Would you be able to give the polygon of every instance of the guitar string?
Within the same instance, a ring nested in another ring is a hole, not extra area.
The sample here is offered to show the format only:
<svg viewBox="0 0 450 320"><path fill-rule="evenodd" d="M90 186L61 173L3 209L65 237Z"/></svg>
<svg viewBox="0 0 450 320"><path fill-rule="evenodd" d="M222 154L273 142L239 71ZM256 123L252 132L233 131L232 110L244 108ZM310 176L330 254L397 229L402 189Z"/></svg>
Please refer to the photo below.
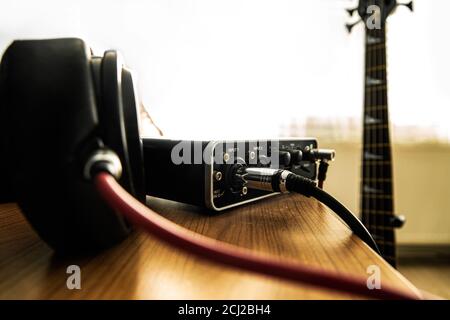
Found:
<svg viewBox="0 0 450 320"><path fill-rule="evenodd" d="M384 65L384 68L379 68L377 79L381 79L384 82L386 78L384 77L385 73L386 67L384 59L384 54L385 50L381 49L380 51L376 50L375 51L378 57L378 65ZM384 33L385 35L386 21L383 21L384 3L385 2L381 1L380 13L381 17L381 28L378 33L382 43L386 43ZM381 232L383 235L378 243L382 244L381 252L386 255L386 245L385 241L386 237L385 234L386 230L383 228ZM385 91L379 90L377 93L379 101L377 102L381 105L385 105ZM377 118L381 120L383 124L385 120L384 114L387 107L383 108L377 112ZM384 128L378 128L378 140L385 144L385 140L383 138L383 134L386 129ZM385 167L381 165L376 165L380 169L376 179L384 177L384 173ZM384 210L384 206L386 199L378 199L377 202L377 210L381 203L382 210ZM377 220L384 219L384 216L377 213L376 218ZM384 146L382 154L384 162L386 154L384 151ZM379 185L378 180L377 180L376 185L378 190ZM385 226L384 221L382 221L380 225ZM381 189L384 195L384 185Z"/></svg>
<svg viewBox="0 0 450 320"><path fill-rule="evenodd" d="M385 90L380 90L379 95L380 105L385 106L379 109L380 117L385 125L384 128L379 128L379 140L386 144L386 147L383 147L383 161L387 162L388 166L384 165L380 166L380 173L382 176L376 179L378 185L383 186L379 189L386 195L388 191L392 194L392 189L389 190L389 181L387 182L379 183L378 179L382 179L390 177L390 172L391 165L390 161L391 157L390 153L389 132L388 101L387 90L388 90L387 73L387 25L384 19L380 33L380 38L383 44L379 53L380 60L379 64L385 67L380 68L380 78L384 82ZM386 223L390 216L377 214L377 219L381 221L383 238L380 242L382 242L382 251L390 263L394 263L392 256L392 245L388 245L387 240L393 242L392 232ZM388 198L379 200L378 204L381 208L381 212L387 212L392 210L392 198L386 199ZM385 8L381 7L381 12L384 12ZM380 4L384 7L384 1Z"/></svg>
<svg viewBox="0 0 450 320"><path fill-rule="evenodd" d="M368 86L367 78L369 74L369 69L374 65L373 52L369 50L369 54L368 59L369 61L366 67L367 68L366 75L366 81ZM373 135L370 130L366 130L367 138L369 145L366 147L369 149L371 148L372 143L374 143L373 139ZM373 228L372 233L375 237L376 242L376 227L374 223L373 215L368 214L369 218L369 222L372 228ZM373 93L368 93L368 105L376 105L373 102ZM370 31L367 27L367 20L366 23L366 32L368 35L366 49L369 45L369 38L372 36ZM370 209L372 205L373 198L366 197L367 207ZM373 171L374 166L368 165L367 172L369 176L373 176L372 169ZM366 127L365 123L367 114L366 114L364 118L364 127ZM370 3L371 6L374 3L373 0ZM371 150L366 151L370 152ZM363 183L366 185L366 182Z"/></svg>
<svg viewBox="0 0 450 320"><path fill-rule="evenodd" d="M367 81L368 69L371 64L371 53L368 49L368 45L370 36L370 32L366 24L366 43L367 59L365 75L366 77L365 81L366 83L366 93L367 91L366 100L366 106L370 106L371 102L371 94L367 90L368 83ZM371 215L367 213L370 209L370 198L366 197L364 193L366 192L363 187L363 193L364 199L366 203L366 210L368 218L369 228L373 236L372 223L372 219ZM363 120L364 130L366 137L366 141L364 157L367 158L366 153L370 151L367 149L370 144L370 132L365 128L366 126L365 121L368 111L365 111L365 116ZM371 176L370 170L370 166L368 164L365 160L366 168L365 178ZM366 181L364 181L365 186Z"/></svg>
<svg viewBox="0 0 450 320"><path fill-rule="evenodd" d="M383 225L379 222L380 215L375 212L374 214L377 238L377 242L381 247L381 252L385 254L384 232L384 228L378 227ZM377 50L372 50L374 55L376 68L374 74L374 79L379 80L383 80L383 67L382 54ZM383 21L384 4L381 0L379 3L379 9L380 29L374 29L374 34L378 44L381 40L382 44L384 40L382 35L382 31L385 26L385 21ZM375 183L374 187L376 193L379 189L378 180L383 173L380 163L376 163L374 170ZM384 143L382 136L383 128L376 128L374 131L374 139L375 143ZM384 105L383 96L383 91L378 89L375 93L375 105ZM375 111L375 118L378 121L383 121L384 108L380 108ZM385 199L373 199L372 208L378 209ZM382 162L384 159L384 148L375 147L374 153L383 157ZM383 150L381 153L379 149Z"/></svg>
<svg viewBox="0 0 450 320"><path fill-rule="evenodd" d="M387 70L387 28L385 25L384 33L385 43L383 55L385 68L384 74L386 87L386 91L384 93L385 103L384 101L385 109L385 117L387 126L385 130L386 136L386 142L389 141L387 154L387 158L389 166L385 167L385 178L389 178L389 181L384 185L387 185L387 188L391 195L391 198L383 200L383 208L390 212L389 217L383 217L384 219L390 219L393 214L393 199L392 176L392 151L390 139L389 115L388 106L388 94L387 87L388 83L387 78L388 77ZM396 261L395 260L396 256L395 251L395 236L394 231L391 225L386 224L387 221L385 220L385 224L387 227L384 232L385 234L385 239L389 240L391 244L389 245L385 244L389 249L387 254L391 263L395 265ZM387 251L386 248L383 250ZM386 204L386 209L384 206Z"/></svg>
<svg viewBox="0 0 450 320"><path fill-rule="evenodd" d="M376 50L370 50L372 57L371 71L368 72L368 76L372 79L372 75L375 80L377 77L379 72L377 54ZM371 149L371 153L378 155L378 147L374 146L380 141L377 141L377 130L373 130L370 128L368 128L370 135L371 139L370 143L375 144L369 147ZM375 241L379 244L379 231L377 219L377 215L372 213L373 219L375 237ZM379 105L378 96L380 91L370 92L371 100L370 105ZM371 176L378 179L378 165L371 166ZM372 37L378 42L378 32L376 28L370 30L370 32ZM370 201L370 208L376 208L377 201L376 197L371 197L369 201ZM379 9L379 13L381 13L381 4L379 0L375 0L370 4L378 4ZM372 191L376 191L376 189L368 189L369 193ZM375 119L377 116L379 111L375 111ZM380 248L381 252L384 253L383 248ZM380 17L374 17L377 18L382 18Z"/></svg>
<svg viewBox="0 0 450 320"><path fill-rule="evenodd" d="M368 171L369 167L366 160L366 145L368 141L367 132L365 129L365 118L367 114L368 107L368 92L367 88L368 84L367 79L367 70L369 63L369 56L370 56L368 48L368 36L369 38L368 30L365 24L365 47L366 51L365 54L364 77L364 107L362 119L363 123L363 138L362 167L361 192L362 200L361 198L362 207L362 211L364 222L368 230L373 234L371 229L370 216L368 213L369 208L367 204L368 200L365 196L364 186L366 182L366 178L368 175Z"/></svg>
<svg viewBox="0 0 450 320"><path fill-rule="evenodd" d="M368 201L371 200L365 197L365 192L364 188L366 181L366 177L370 176L369 171L370 167L366 161L367 155L366 157L368 139L369 139L367 130L365 128L365 120L368 112L368 108L366 107L370 105L370 98L369 93L367 89L368 85L367 78L368 73L367 69L370 64L370 50L368 50L369 31L366 24L365 20L365 42L366 54L365 71L364 73L365 77L364 81L365 87L365 94L364 98L365 106L363 114L363 170L363 174L361 186L362 188L362 201L364 208L363 212L365 217L367 229L373 234L373 230L371 228L371 217L369 213L369 206Z"/></svg>
<svg viewBox="0 0 450 320"><path fill-rule="evenodd" d="M381 42L384 44L380 51L376 51L379 57L379 65L385 66L379 70L379 78L383 81L386 86L386 90L380 90L378 93L380 102L378 103L384 106L384 108L380 108L379 113L379 117L383 124L387 124L387 83L386 71L387 67L386 62L386 22L382 14L381 29L379 30ZM382 226L382 239L379 241L382 245L382 251L385 256L387 255L387 246L386 241L387 237L387 233L384 215L377 214L377 218ZM378 182L378 179L386 177L386 165L379 165L380 169L379 176L377 176L377 185L379 185L381 191L385 194L386 189L384 184ZM379 140L383 143L387 143L386 136L388 129L386 126L378 129L379 133ZM386 209L385 204L390 199L380 199L377 204L383 212ZM382 147L383 162L389 157L389 151L385 151L386 147ZM385 12L384 2L382 0L381 5L381 12Z"/></svg>
<svg viewBox="0 0 450 320"><path fill-rule="evenodd" d="M392 214L393 206L393 201L392 197L393 193L392 184L392 171L390 135L388 105L388 86L387 63L388 65L387 56L387 25L385 22L383 32L384 44L382 52L381 50L383 62L381 63L385 66L384 71L383 78L386 89L383 93L383 105L385 105L384 112L384 117L386 125L385 129L382 131L384 140L387 144L386 157L386 161L388 161L388 166L383 166L383 178L390 178L386 182L382 184L384 191L390 192L391 198L389 199L383 199L382 204L382 211L390 211L390 215L383 215L383 225L387 227L383 230L384 236L384 244L383 249L391 263L395 264L395 260L394 233L391 226L387 224L388 220ZM390 241L390 244L389 244L385 241Z"/></svg>
<svg viewBox="0 0 450 320"><path fill-rule="evenodd" d="M377 54L375 50L371 50L372 60L371 71L368 72L368 74L372 79L372 77L376 78L378 73L377 62ZM378 143L376 135L377 134L376 130L369 130L371 137L371 144L372 144L369 148L371 149L371 153L376 155L378 158L378 147L375 145ZM379 229L377 225L377 214L372 214L373 223L374 227L374 231L375 237L377 244L379 243ZM378 90L370 93L371 97L371 101L370 105L378 105ZM371 168L371 176L377 179L377 159L374 164ZM370 209L376 208L376 197L370 197ZM377 30L376 28L370 30L371 36L377 41L378 39ZM371 115L376 117L378 111ZM380 4L375 1L371 3L380 5Z"/></svg>
<svg viewBox="0 0 450 320"><path fill-rule="evenodd" d="M368 78L369 80L370 69L374 64L374 56L372 50L368 50L370 44L369 39L372 39L374 33L369 29L366 20L366 33L368 34L366 47L369 53L369 62L367 66L366 75L367 88L369 85ZM377 236L376 219L373 219L377 217L369 212L373 205L373 197L366 197L368 208L368 213L370 224L372 228L371 232L375 238L375 241L377 241ZM369 110L367 110L366 113L364 125L366 133L368 136L368 141L369 145L366 146L368 154L371 153L372 143L374 143L372 135L372 131L367 128L368 124L366 124L367 117L369 116ZM375 105L373 97L375 92L370 91L368 94L368 101L367 106ZM374 170L375 166L368 165L368 177L374 177L373 168ZM370 5L374 5L374 0L370 1ZM369 193L369 189L365 189L364 192Z"/></svg>

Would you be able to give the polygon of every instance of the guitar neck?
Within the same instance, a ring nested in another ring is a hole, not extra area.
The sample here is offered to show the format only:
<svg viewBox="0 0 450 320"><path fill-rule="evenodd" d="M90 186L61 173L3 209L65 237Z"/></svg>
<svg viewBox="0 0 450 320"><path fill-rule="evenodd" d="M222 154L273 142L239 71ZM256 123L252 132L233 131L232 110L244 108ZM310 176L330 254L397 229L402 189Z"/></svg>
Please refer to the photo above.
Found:
<svg viewBox="0 0 450 320"><path fill-rule="evenodd" d="M361 186L361 210L363 222L374 237L385 259L395 266L395 234L391 222L393 218L393 198L391 152L388 110L386 65L386 37L385 26L380 29L366 29L365 86L364 104L363 131L362 177Z"/></svg>

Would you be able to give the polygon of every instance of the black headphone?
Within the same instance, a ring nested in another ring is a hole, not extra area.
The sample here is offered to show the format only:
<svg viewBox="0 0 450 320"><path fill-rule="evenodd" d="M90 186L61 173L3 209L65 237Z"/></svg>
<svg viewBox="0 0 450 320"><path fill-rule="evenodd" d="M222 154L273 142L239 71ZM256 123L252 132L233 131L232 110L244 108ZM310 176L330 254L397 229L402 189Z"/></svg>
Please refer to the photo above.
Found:
<svg viewBox="0 0 450 320"><path fill-rule="evenodd" d="M86 178L85 163L94 153L98 156L108 156L108 149L118 156L122 165L122 173L119 183L130 193L141 201L145 201L142 143L139 136L137 101L132 73L124 65L117 51L106 51L103 57L93 56L92 52L82 40L73 38L46 40L14 41L3 55L0 70L0 198L0 202L13 201L18 203L26 217L42 239L57 251L67 253L95 251L111 246L126 237L131 228L123 217L103 203L93 185Z"/></svg>

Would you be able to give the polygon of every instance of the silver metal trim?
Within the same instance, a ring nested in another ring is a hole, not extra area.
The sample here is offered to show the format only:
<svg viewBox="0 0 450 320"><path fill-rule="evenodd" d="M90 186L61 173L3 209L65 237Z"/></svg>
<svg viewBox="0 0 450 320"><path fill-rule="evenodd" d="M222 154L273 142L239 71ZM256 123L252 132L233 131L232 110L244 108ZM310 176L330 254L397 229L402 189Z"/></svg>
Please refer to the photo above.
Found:
<svg viewBox="0 0 450 320"><path fill-rule="evenodd" d="M226 143L226 141L214 141L210 150L211 154L210 155L211 159L210 163L205 165L205 186L206 184L205 193L205 204L207 208L217 211L221 211L238 206L244 204L252 202L266 198L279 194L280 193L272 193L262 196L234 203L230 205L219 208L215 206L214 202L213 193L213 181L214 177L213 175L214 169L213 171L214 158L213 156L215 147L220 143Z"/></svg>
<svg viewBox="0 0 450 320"><path fill-rule="evenodd" d="M215 180L217 181L221 181L223 176L222 172L220 171L216 171L214 174Z"/></svg>
<svg viewBox="0 0 450 320"><path fill-rule="evenodd" d="M289 191L286 188L286 179L291 172L287 170L283 170L280 177L280 185L279 185L281 193L286 193Z"/></svg>
<svg viewBox="0 0 450 320"><path fill-rule="evenodd" d="M85 179L90 180L91 178L91 172L93 165L99 162L104 162L107 164L109 173L113 175L117 179L121 178L122 172L122 167L120 159L117 154L113 151L108 149L99 149L94 152L89 158L85 164L83 170L83 175Z"/></svg>
<svg viewBox="0 0 450 320"><path fill-rule="evenodd" d="M214 162L213 152L216 146L220 143L227 143L223 139L218 141L211 141L212 145L211 150L210 148L211 156L210 163L205 165L205 206L210 209L217 211L221 211L235 207L240 205L245 204L277 195L282 193L276 192L271 193L259 197L246 200L229 205L224 207L218 208L214 205L213 190L212 188L213 184L213 170L212 170ZM242 140L242 142L255 141L268 141L277 140L280 142L293 141L306 141L311 140L317 149L318 147L318 143L316 138L310 137L294 138L296 137L288 137L281 139L264 139L246 140ZM232 142L241 142L240 139Z"/></svg>

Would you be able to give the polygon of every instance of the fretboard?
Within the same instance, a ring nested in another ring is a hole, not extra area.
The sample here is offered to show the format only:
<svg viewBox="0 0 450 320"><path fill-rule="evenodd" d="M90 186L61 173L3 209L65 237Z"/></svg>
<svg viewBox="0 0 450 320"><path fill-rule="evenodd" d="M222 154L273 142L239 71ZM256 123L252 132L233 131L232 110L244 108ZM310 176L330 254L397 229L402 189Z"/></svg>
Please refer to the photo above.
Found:
<svg viewBox="0 0 450 320"><path fill-rule="evenodd" d="M366 29L365 85L363 128L362 180L361 185L361 210L363 222L375 239L385 259L394 266L396 261L395 242L395 234L391 222L393 216L393 195L391 150L389 128L386 65L386 35L384 26L380 29Z"/></svg>

